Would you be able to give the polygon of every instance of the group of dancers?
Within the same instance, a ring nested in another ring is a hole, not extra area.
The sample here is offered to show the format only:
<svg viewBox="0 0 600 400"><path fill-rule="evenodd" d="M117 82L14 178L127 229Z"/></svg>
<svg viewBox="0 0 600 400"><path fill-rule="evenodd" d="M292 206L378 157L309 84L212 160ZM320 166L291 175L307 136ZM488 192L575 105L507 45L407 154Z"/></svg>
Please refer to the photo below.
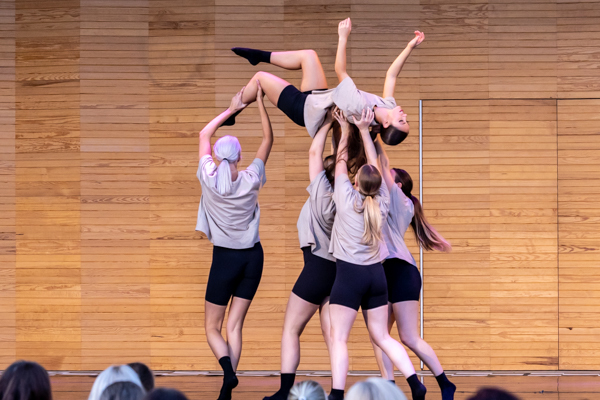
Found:
<svg viewBox="0 0 600 400"><path fill-rule="evenodd" d="M252 64L269 63L285 69L302 71L300 90L271 73L259 72L232 99L230 106L202 129L199 136L199 166L197 174L202 190L196 230L203 231L214 246L205 300L205 330L208 343L225 373L218 400L229 400L238 382L235 371L241 355L243 322L260 282L263 266L263 252L258 234L260 214L257 194L266 181L265 166L273 144L273 132L263 100L264 95L295 123L306 128L313 140L309 152L309 196L300 213L297 225L304 266L290 295L285 314L281 347L281 385L279 391L264 400L286 400L294 382L300 359L300 334L318 309L324 339L331 359L332 385L329 400L343 400L349 364L347 341L359 309L363 312L382 377L394 382L394 366L406 377L414 400L425 399L426 388L419 380L407 352L389 333L395 320L402 342L422 360L434 374L441 390L443 400L452 400L457 387L448 380L434 351L417 333L418 303L422 282L416 263L405 243L404 236L410 224L420 246L427 250L450 251L451 245L427 222L418 199L411 193L413 185L410 175L402 169L390 167L384 144L393 146L402 142L409 132L407 117L394 98L397 77L410 54L425 38L419 30L387 71L382 97L358 90L346 69L346 45L352 27L349 17L339 23L335 70L340 84L330 90L318 56L314 50L273 52L244 48L232 48L234 52ZM240 170L241 145L235 136L223 136L214 144L214 154L219 164L213 160L210 139L221 125L235 125L235 116L253 101L258 104L263 131L262 140L254 160L245 170ZM332 131L332 155L323 158L326 138ZM221 332L228 304L227 340Z"/></svg>

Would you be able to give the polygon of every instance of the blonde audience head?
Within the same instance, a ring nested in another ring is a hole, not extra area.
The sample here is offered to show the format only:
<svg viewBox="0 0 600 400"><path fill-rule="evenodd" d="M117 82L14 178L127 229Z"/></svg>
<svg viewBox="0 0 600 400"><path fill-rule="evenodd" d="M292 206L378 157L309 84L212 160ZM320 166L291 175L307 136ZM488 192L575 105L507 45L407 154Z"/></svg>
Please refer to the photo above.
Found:
<svg viewBox="0 0 600 400"><path fill-rule="evenodd" d="M407 400L407 398L399 388L393 383L381 378L370 378L366 380L358 382L351 387L345 398L347 400Z"/></svg>
<svg viewBox="0 0 600 400"><path fill-rule="evenodd" d="M119 366L113 366L109 367L99 374L92 387L88 400L100 400L103 392L107 387L116 382L132 382L141 388L144 394L143 386L138 375L132 368L127 365L121 365Z"/></svg>
<svg viewBox="0 0 600 400"><path fill-rule="evenodd" d="M290 391L288 396L288 400L326 400L327 396L324 390L319 383L311 380L307 380L295 384Z"/></svg>

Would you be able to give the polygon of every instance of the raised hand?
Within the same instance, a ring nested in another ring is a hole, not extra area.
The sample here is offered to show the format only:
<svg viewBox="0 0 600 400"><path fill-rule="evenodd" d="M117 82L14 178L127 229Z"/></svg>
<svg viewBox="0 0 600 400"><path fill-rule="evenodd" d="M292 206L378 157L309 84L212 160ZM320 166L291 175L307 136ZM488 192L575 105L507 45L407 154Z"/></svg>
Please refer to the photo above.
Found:
<svg viewBox="0 0 600 400"><path fill-rule="evenodd" d="M232 99L230 104L229 109L232 113L234 113L241 110L245 108L248 104L243 103L242 100L243 93L245 89L245 85Z"/></svg>
<svg viewBox="0 0 600 400"><path fill-rule="evenodd" d="M415 37L408 43L408 47L415 48L421 44L424 40L425 37L423 33L419 31L415 31Z"/></svg>
<svg viewBox="0 0 600 400"><path fill-rule="evenodd" d="M333 121L333 107L330 107L327 111L325 118L322 124L323 125L331 125Z"/></svg>
<svg viewBox="0 0 600 400"><path fill-rule="evenodd" d="M340 38L342 38L347 39L349 36L352 28L352 24L350 18L347 18L339 23L338 26L338 34Z"/></svg>
<svg viewBox="0 0 600 400"><path fill-rule="evenodd" d="M257 91L256 98L257 102L263 103L264 93L261 86L260 82L257 78L256 82L257 84Z"/></svg>
<svg viewBox="0 0 600 400"><path fill-rule="evenodd" d="M346 118L344 114L340 109L336 107L333 112L333 117L337 120L340 125L342 133L341 137L346 137L349 135L350 129L350 125Z"/></svg>
<svg viewBox="0 0 600 400"><path fill-rule="evenodd" d="M372 109L368 108L364 109L363 109L361 117L359 120L356 120L355 116L352 116L354 123L357 127L361 131L368 128L373 120L374 118L374 113Z"/></svg>

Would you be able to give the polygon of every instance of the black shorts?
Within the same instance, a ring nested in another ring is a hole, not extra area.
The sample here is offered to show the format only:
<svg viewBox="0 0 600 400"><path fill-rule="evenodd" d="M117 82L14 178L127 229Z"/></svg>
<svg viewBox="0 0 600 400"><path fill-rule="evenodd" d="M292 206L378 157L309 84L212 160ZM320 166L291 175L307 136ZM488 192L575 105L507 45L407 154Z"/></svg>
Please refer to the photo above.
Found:
<svg viewBox="0 0 600 400"><path fill-rule="evenodd" d="M282 111L295 123L300 126L305 127L304 114L304 108L306 99L311 92L302 92L292 85L289 85L284 88L280 95L276 106Z"/></svg>
<svg viewBox="0 0 600 400"><path fill-rule="evenodd" d="M314 255L311 251L311 247L302 247L304 258L304 267L297 280L292 291L296 295L304 300L313 304L320 305L330 295L336 276L336 262Z"/></svg>
<svg viewBox="0 0 600 400"><path fill-rule="evenodd" d="M396 258L384 260L383 266L386 275L389 303L394 303L406 301L419 301L422 282L420 273L417 267L407 261Z"/></svg>
<svg viewBox="0 0 600 400"><path fill-rule="evenodd" d="M364 310L376 308L388 304L388 296L385 275L382 264L378 263L370 265L358 265L346 262L338 259L336 263L337 267L335 282L331 291L330 304L337 304L358 310L360 306Z"/></svg>
<svg viewBox="0 0 600 400"><path fill-rule="evenodd" d="M232 296L250 300L252 300L257 290L261 279L264 259L263 250L260 242L257 242L252 248L244 249L232 249L216 246L213 249L213 257L206 290L205 300L218 305L226 306Z"/></svg>
<svg viewBox="0 0 600 400"><path fill-rule="evenodd" d="M307 97L313 92L309 91L302 92L292 85L288 85L281 92L276 106L289 117L293 122L302 127L305 127L304 113L304 109ZM314 89L317 90L327 90L325 89Z"/></svg>

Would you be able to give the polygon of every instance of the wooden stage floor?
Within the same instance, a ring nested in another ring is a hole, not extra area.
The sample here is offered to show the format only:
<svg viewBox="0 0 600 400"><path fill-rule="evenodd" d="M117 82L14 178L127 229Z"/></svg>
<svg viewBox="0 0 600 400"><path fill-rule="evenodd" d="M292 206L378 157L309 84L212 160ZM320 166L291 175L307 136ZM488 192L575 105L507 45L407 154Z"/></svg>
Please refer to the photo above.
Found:
<svg viewBox="0 0 600 400"><path fill-rule="evenodd" d="M556 374L551 376L527 375L503 375L511 372L499 372L480 376L466 375L462 373L451 374L451 379L458 387L455 400L465 400L483 386L491 386L500 387L510 391L517 395L523 400L600 400L600 377L597 373L573 372L578 375ZM171 375L156 376L156 386L177 388L185 393L190 400L213 400L217 398L222 377L202 375ZM54 400L86 400L94 380L94 376L60 374L51 376ZM263 396L271 394L278 389L279 376L248 376L244 374L240 379L240 383L233 396L233 400L262 400ZM428 389L427 400L441 400L440 393L434 378L430 376L424 376L424 382ZM312 379L318 381L328 391L330 387L330 378L326 376L298 376L297 381ZM409 393L408 387L402 377L397 376L396 381L405 393ZM357 381L369 376L349 376L347 388Z"/></svg>

